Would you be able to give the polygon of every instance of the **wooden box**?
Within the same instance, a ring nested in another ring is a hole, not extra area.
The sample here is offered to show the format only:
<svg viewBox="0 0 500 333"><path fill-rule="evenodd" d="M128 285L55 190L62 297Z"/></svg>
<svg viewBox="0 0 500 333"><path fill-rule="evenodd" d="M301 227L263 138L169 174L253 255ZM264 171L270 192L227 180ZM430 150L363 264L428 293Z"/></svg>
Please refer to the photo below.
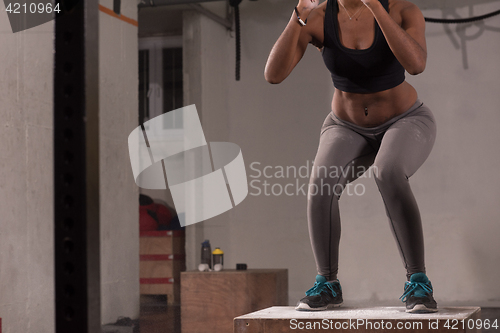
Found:
<svg viewBox="0 0 500 333"><path fill-rule="evenodd" d="M288 305L288 269L251 269L249 270L225 270L218 272L208 272L190 271L181 273L181 324L183 333L208 333L212 332L223 333L233 333L233 319L238 316L274 305Z"/></svg>
<svg viewBox="0 0 500 333"><path fill-rule="evenodd" d="M438 308L438 312L421 314L407 313L405 307L352 307L346 306L327 311L296 311L294 307L279 307L275 306L238 317L234 319L234 333L286 333L296 331L314 333L332 332L357 333L374 333L383 332L406 333L480 333L481 315L479 307L450 307Z"/></svg>
<svg viewBox="0 0 500 333"><path fill-rule="evenodd" d="M146 231L140 232L140 246L139 251L140 255L147 255L154 254L158 255L165 254L185 254L185 230L174 230L172 231Z"/></svg>
<svg viewBox="0 0 500 333"><path fill-rule="evenodd" d="M149 231L140 233L140 293L143 295L167 295L167 300L169 304L180 302L180 272L185 270L185 248L184 250L185 237L184 230L176 230L174 231Z"/></svg>

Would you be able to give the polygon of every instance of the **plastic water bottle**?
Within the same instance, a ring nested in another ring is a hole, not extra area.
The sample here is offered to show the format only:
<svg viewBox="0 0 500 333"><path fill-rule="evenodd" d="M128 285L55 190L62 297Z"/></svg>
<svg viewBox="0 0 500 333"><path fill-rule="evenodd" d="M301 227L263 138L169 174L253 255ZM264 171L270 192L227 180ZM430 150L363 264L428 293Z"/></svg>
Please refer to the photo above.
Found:
<svg viewBox="0 0 500 333"><path fill-rule="evenodd" d="M210 269L212 268L211 256L212 254L211 248L209 240L204 240L206 241L202 242L201 253L201 264L207 264Z"/></svg>
<svg viewBox="0 0 500 333"><path fill-rule="evenodd" d="M218 247L217 246L213 252L212 251L213 259L213 266L215 271L219 271L223 269L223 258L224 252Z"/></svg>

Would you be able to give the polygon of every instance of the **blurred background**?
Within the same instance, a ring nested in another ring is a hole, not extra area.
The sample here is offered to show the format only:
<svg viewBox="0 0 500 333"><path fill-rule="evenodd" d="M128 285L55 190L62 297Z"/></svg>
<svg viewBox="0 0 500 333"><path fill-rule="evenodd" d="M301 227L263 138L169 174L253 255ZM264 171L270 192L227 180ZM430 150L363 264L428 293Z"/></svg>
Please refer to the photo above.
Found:
<svg viewBox="0 0 500 333"><path fill-rule="evenodd" d="M137 320L148 303L168 303L176 309L167 330L179 331L179 299L147 298L140 282L140 232L176 229L174 205L169 190L143 190L136 186L129 160L127 137L136 127L155 116L195 103L208 141L229 141L241 146L250 187L248 197L234 209L213 218L181 229L184 243L180 269L196 270L200 262L201 243L206 239L224 251L224 267L235 268L236 263L246 263L249 268L288 268L288 303L293 306L313 284L316 271L307 229L305 192L299 191L309 178L276 171L310 168L318 146L320 125L329 112L333 89L331 78L317 49L311 46L290 76L278 86L265 82L263 71L269 52L286 25L297 3L287 0L243 0L239 5L241 40L240 79L236 81L235 10L228 1L133 1L99 0L98 23L99 163L101 325L115 323L121 316ZM417 76L407 75L407 81L417 89L420 99L434 111L439 131L431 156L410 181L421 211L425 238L427 271L439 305L472 305L487 308L500 307L500 262L499 183L500 64L500 16L465 24L427 23L428 62L425 72ZM54 20L13 34L5 9L0 14L0 233L0 315L3 332L54 332L54 263L53 114ZM406 274L387 220L383 203L372 177L357 180L359 194L343 196L340 202L342 222L339 277L344 290L344 299L351 304L399 305ZM414 0L427 18L466 18L500 10L499 0ZM139 194L143 194L168 211L168 219L161 223L157 215L151 226L140 225ZM166 125L174 133L182 129L182 120ZM289 184L289 195L279 191Z"/></svg>

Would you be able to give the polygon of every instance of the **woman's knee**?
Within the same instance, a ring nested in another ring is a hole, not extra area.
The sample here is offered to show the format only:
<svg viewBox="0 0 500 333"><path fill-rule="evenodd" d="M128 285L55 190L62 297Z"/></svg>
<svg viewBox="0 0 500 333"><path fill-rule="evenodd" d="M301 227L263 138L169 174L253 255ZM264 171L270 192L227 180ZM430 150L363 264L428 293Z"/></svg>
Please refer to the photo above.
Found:
<svg viewBox="0 0 500 333"><path fill-rule="evenodd" d="M308 200L312 206L318 206L320 207L326 203L330 202L332 200L332 196L338 199L340 196L343 190L338 178L320 177L313 175L310 180L308 187Z"/></svg>
<svg viewBox="0 0 500 333"><path fill-rule="evenodd" d="M392 187L397 186L398 183L407 182L408 178L403 168L396 163L375 163L372 168L375 180L379 188L387 186Z"/></svg>

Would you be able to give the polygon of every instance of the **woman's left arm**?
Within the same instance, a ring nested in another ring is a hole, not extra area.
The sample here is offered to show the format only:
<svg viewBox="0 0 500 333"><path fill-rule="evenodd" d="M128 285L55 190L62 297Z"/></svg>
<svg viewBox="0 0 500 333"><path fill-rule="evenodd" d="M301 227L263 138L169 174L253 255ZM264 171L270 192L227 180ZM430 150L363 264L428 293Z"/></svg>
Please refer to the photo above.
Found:
<svg viewBox="0 0 500 333"><path fill-rule="evenodd" d="M393 19L378 0L361 0L371 11L378 23L389 45L395 56L408 73L415 75L422 73L426 67L427 51L425 37L425 21L423 15L417 6L407 1L403 1L395 5L400 14L402 20L401 26Z"/></svg>

